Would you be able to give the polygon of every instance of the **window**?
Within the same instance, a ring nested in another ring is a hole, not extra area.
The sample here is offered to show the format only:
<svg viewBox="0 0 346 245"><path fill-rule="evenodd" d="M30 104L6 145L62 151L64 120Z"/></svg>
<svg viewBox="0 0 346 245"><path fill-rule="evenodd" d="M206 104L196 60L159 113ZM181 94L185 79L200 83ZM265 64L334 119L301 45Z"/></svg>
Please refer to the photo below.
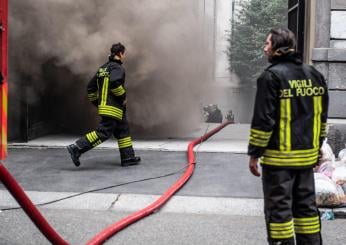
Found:
<svg viewBox="0 0 346 245"><path fill-rule="evenodd" d="M301 53L302 57L304 57L304 47L305 41L304 43L305 35L305 0L289 0L288 3L288 28L295 33L297 40L297 49L299 53Z"/></svg>

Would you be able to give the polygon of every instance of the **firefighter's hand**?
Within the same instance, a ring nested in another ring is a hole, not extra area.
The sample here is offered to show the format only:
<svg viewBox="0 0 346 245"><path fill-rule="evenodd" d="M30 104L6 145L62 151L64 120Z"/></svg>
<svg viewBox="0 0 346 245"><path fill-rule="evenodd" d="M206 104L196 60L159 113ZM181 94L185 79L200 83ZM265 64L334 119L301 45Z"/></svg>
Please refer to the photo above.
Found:
<svg viewBox="0 0 346 245"><path fill-rule="evenodd" d="M260 173L258 167L258 158L250 157L249 164L249 169L251 173L255 176L260 177Z"/></svg>
<svg viewBox="0 0 346 245"><path fill-rule="evenodd" d="M127 100L126 98L123 102L123 106L126 106L127 102Z"/></svg>

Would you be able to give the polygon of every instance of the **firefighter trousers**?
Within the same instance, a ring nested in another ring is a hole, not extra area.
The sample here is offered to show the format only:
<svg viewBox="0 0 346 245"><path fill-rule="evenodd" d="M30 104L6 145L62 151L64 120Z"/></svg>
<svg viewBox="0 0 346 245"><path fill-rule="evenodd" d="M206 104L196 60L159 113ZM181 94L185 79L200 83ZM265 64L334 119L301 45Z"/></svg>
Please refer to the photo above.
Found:
<svg viewBox="0 0 346 245"><path fill-rule="evenodd" d="M76 143L80 151L80 153L84 153L89 150L95 147L108 139L113 135L117 140L120 153L121 160L125 160L134 157L134 152L132 144L132 140L130 135L128 122L124 113L122 121L120 121L113 118L107 117L101 117L101 120L97 129L88 133L83 137L77 140Z"/></svg>
<svg viewBox="0 0 346 245"><path fill-rule="evenodd" d="M315 196L315 190L314 177L312 168L306 169L275 169L264 166L262 168L262 179L264 198L264 211L265 215L268 239L269 244L295 245L295 240L297 245L322 245L320 217L318 209L316 205Z"/></svg>

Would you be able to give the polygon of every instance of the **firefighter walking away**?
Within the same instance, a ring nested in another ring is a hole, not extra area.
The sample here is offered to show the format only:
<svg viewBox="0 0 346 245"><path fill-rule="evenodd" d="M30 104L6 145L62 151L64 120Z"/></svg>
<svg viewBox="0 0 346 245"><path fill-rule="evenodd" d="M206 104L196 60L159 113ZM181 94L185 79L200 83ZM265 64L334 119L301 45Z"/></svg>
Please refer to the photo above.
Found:
<svg viewBox="0 0 346 245"><path fill-rule="evenodd" d="M100 67L88 84L87 88L88 98L98 109L98 113L101 118L99 125L96 129L88 133L83 137L79 139L73 144L67 146L67 149L75 166L80 166L80 156L84 153L100 144L111 137L112 135L117 139L119 148L122 166L137 165L140 161L140 157L136 157L132 144L132 140L130 135L128 122L126 116L126 92L124 84L125 82L125 71L121 64L125 58L125 46L120 43L116 44L113 44L110 50L109 61Z"/></svg>
<svg viewBox="0 0 346 245"><path fill-rule="evenodd" d="M319 151L326 134L326 126L328 106L328 89L324 77L314 67L302 63L296 52L296 43L294 34L288 28L278 28L271 30L267 36L264 52L271 64L261 75L257 81L257 90L253 116L251 124L250 137L248 151L250 172L256 176L261 176L258 167L258 159L262 167L262 181L264 197L264 208L268 242L273 245L322 245L320 216L315 201L315 192L313 168L318 163Z"/></svg>

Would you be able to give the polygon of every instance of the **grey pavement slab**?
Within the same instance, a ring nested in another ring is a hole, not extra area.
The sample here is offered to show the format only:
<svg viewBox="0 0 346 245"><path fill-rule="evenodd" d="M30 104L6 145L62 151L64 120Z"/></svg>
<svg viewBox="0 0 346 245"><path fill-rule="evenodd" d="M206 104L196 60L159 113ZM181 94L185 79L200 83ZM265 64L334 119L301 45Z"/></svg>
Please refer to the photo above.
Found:
<svg viewBox="0 0 346 245"><path fill-rule="evenodd" d="M26 148L22 149L10 149L5 165L26 191L65 192L81 192L104 187L160 176L180 170L186 166L186 152L137 151L142 158L141 165L124 168L120 166L119 153L111 149L95 149L82 156L82 165L77 168L72 163L66 150L62 149L40 148ZM247 166L248 157L243 154L221 153L201 153L196 154L197 164L193 175L187 184L177 195L219 197L241 197L262 198L262 193L260 179L252 176L248 171ZM172 176L130 184L102 191L106 193L127 193L160 195L182 175L182 170Z"/></svg>
<svg viewBox="0 0 346 245"><path fill-rule="evenodd" d="M45 192L25 191L32 202L41 207L52 209L67 209L102 210L106 211L111 210L123 212L135 212L148 206L160 198L162 196L156 195L130 194L90 193L75 197L70 197L77 193L54 192ZM160 208L160 212L165 213L211 214L234 215L263 216L263 199L235 198L227 198L180 196L174 195L164 206ZM17 209L18 205L15 199L5 190L0 190L0 209L7 212L9 208ZM53 200L59 200L57 203Z"/></svg>

